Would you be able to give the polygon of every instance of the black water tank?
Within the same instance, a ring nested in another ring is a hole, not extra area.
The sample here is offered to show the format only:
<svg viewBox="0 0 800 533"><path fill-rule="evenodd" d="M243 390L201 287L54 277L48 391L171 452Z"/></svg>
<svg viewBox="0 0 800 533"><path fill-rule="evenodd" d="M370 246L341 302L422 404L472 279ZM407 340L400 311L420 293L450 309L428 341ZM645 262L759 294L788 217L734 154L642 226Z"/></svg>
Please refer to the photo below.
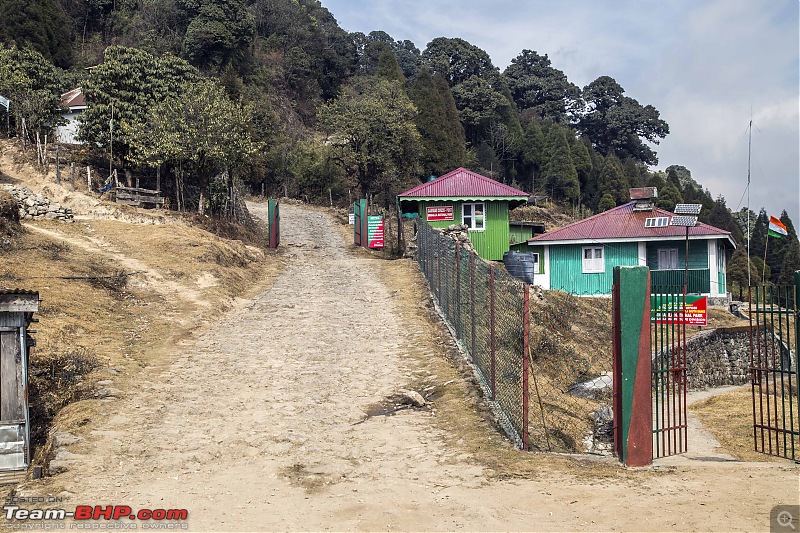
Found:
<svg viewBox="0 0 800 533"><path fill-rule="evenodd" d="M504 265L510 275L523 281L529 284L534 284L534 274L538 269L538 264L536 260L538 254L531 252L522 252L510 251L504 253L503 259Z"/></svg>

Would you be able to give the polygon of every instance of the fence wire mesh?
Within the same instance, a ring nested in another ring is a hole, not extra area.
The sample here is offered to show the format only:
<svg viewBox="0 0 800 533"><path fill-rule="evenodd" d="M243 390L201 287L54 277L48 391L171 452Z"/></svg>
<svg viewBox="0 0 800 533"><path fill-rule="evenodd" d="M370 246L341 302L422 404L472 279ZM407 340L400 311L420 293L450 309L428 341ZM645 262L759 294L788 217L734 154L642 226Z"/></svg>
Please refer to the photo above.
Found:
<svg viewBox="0 0 800 533"><path fill-rule="evenodd" d="M473 363L487 397L492 401L504 430L519 446L534 450L578 453L610 451L613 428L611 397L610 300L572 296L564 292L529 289L519 280L510 276L501 265L486 262L462 243L421 222L417 235L417 261L429 284L433 296L459 344ZM525 328L527 324L529 346L525 345ZM525 303L526 289L530 294L527 310ZM530 369L526 377L524 370L528 361Z"/></svg>
<svg viewBox="0 0 800 533"><path fill-rule="evenodd" d="M522 390L523 284L496 267L485 262L475 253L457 241L422 223L417 234L418 262L428 282L434 298L457 341L473 363L485 393L498 409L500 422L504 429L519 446L523 441L523 394Z"/></svg>

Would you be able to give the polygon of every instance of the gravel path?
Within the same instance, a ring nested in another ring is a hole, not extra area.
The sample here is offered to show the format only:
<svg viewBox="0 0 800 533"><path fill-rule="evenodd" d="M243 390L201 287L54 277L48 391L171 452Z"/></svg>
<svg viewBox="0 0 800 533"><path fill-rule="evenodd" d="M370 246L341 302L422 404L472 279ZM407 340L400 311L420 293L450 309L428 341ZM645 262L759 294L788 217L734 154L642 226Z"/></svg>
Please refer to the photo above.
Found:
<svg viewBox="0 0 800 533"><path fill-rule="evenodd" d="M47 494L50 489L73 504L128 505L134 508L188 509L191 531L338 530L709 530L766 530L771 505L787 502L796 489L797 468L736 467L725 471L685 468L677 474L619 470L612 478L579 472L590 464L543 461L539 473L505 481L491 479L484 467L455 442L460 435L444 435L430 410L404 410L394 415L365 418L365 413L391 394L418 381L438 382L425 363L431 343L423 326L398 311L392 293L374 276L375 259L349 252L328 214L284 203L281 207L282 247L287 255L287 268L268 291L196 332L196 337L176 346L174 362L151 372L147 380L116 400L106 399L109 415L103 426L58 453L69 469L45 483L26 486L17 495ZM253 205L254 214L263 217L264 206Z"/></svg>

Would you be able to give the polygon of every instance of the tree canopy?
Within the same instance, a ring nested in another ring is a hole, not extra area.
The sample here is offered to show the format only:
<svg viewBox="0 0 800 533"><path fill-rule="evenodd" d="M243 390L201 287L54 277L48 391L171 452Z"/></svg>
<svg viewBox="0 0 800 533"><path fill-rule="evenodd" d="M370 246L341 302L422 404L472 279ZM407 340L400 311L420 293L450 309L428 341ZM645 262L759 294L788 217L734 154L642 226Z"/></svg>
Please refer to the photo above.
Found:
<svg viewBox="0 0 800 533"><path fill-rule="evenodd" d="M623 161L630 157L647 164L657 164L658 160L655 153L644 141L656 144L669 133L668 124L660 118L658 111L651 105L643 106L634 99L624 95L624 90L612 77L602 75L583 89L583 97L586 107L578 121L578 130L590 139L594 147L603 155L613 154Z"/></svg>
<svg viewBox="0 0 800 533"><path fill-rule="evenodd" d="M319 113L320 124L327 133L333 156L349 175L353 175L364 195L397 190L405 184L413 182L419 171L420 137L414 122L416 110L399 82L376 78L364 80L354 88L352 94L344 94L322 107Z"/></svg>
<svg viewBox="0 0 800 533"><path fill-rule="evenodd" d="M547 54L541 55L536 52L525 49L520 55L513 59L502 75L508 80L508 85L515 103L520 110L534 110L540 118L552 120L561 123L568 123L570 114L578 111L581 94L580 88L568 81L566 74L552 66Z"/></svg>

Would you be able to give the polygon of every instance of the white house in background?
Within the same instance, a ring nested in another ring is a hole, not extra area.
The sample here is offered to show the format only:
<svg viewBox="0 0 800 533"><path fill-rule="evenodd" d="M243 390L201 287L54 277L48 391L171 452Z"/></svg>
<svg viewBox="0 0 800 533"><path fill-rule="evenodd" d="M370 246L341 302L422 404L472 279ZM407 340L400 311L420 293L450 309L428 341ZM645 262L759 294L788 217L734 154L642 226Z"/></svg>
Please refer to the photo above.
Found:
<svg viewBox="0 0 800 533"><path fill-rule="evenodd" d="M80 144L77 137L79 126L78 118L88 107L85 103L84 96L80 87L79 87L61 95L61 107L66 108L61 116L66 122L65 124L57 127L56 134L58 141L67 144Z"/></svg>

